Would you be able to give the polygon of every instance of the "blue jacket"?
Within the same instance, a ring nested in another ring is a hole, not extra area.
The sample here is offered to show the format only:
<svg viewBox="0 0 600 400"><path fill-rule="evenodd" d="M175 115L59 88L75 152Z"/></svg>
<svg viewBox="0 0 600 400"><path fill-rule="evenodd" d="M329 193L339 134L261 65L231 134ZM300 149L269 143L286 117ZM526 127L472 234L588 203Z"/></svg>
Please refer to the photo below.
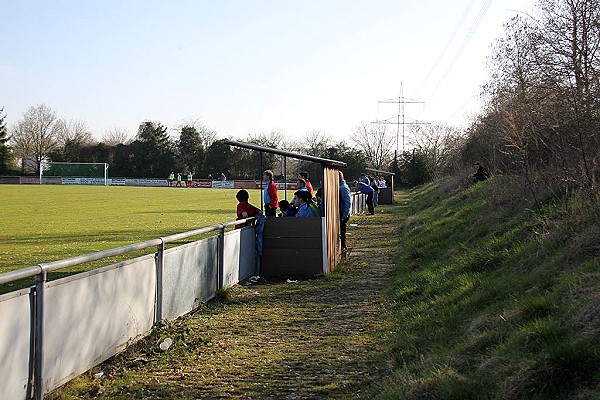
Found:
<svg viewBox="0 0 600 400"><path fill-rule="evenodd" d="M308 203L304 203L298 208L298 212L296 213L296 217L317 217L317 215L314 210L310 207Z"/></svg>
<svg viewBox="0 0 600 400"><path fill-rule="evenodd" d="M340 218L347 218L350 216L351 204L351 190L347 184L344 180L340 182L339 190L340 212Z"/></svg>
<svg viewBox="0 0 600 400"><path fill-rule="evenodd" d="M367 182L361 181L357 182L357 186L359 189L360 193L367 194L373 192L373 188L370 185L368 178L365 178Z"/></svg>

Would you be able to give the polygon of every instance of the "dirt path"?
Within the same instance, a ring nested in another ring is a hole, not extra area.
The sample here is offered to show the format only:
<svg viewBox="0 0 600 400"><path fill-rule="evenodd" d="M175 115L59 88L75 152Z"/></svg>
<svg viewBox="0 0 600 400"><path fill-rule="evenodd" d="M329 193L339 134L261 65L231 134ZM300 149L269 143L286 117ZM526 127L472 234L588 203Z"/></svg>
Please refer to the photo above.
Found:
<svg viewBox="0 0 600 400"><path fill-rule="evenodd" d="M232 288L229 301L209 304L194 314L182 318L156 330L152 335L123 353L52 394L49 398L62 399L82 398L165 399L293 399L371 398L377 382L386 372L385 341L388 330L383 289L391 278L393 253L398 245L393 239L397 224L389 206L380 208L376 216L356 216L351 221L349 241L352 249L349 256L335 273L323 278L294 282L260 280L257 284ZM165 337L173 338L173 345L165 352L159 350L158 345Z"/></svg>

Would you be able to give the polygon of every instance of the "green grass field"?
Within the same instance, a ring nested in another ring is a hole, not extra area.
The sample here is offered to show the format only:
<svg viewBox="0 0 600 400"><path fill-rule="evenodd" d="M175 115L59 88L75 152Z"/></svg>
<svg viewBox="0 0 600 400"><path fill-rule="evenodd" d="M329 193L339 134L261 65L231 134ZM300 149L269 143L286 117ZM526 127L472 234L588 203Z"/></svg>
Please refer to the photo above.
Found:
<svg viewBox="0 0 600 400"><path fill-rule="evenodd" d="M132 187L29 185L0 185L2 204L0 211L0 273L18 269L44 262L48 262L107 249L235 220L237 201L235 197L236 189L207 189ZM260 191L250 190L250 203L260 206Z"/></svg>

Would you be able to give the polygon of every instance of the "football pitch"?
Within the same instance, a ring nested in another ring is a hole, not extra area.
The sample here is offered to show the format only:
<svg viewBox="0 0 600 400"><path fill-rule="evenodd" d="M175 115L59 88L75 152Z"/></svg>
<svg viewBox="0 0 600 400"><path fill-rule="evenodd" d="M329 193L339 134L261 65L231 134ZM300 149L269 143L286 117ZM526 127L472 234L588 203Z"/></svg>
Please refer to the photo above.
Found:
<svg viewBox="0 0 600 400"><path fill-rule="evenodd" d="M0 273L48 262L121 246L235 220L237 201L235 197L237 189L225 189L153 187L28 185L0 185ZM260 190L249 190L250 202L260 207Z"/></svg>

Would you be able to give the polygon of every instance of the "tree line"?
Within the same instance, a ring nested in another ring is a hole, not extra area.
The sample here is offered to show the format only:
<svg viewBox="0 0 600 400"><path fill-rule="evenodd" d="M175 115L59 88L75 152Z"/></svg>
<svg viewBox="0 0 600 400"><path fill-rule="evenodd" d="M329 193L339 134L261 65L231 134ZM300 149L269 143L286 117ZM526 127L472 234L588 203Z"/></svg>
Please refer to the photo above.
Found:
<svg viewBox="0 0 600 400"><path fill-rule="evenodd" d="M206 178L210 175L217 177L222 173L230 179L260 179L259 154L255 151L233 147L224 143L227 139L219 139L217 133L197 120L183 123L175 129L169 129L160 122L144 121L139 125L137 134L130 139L126 131L115 129L108 131L101 141L95 141L85 122L61 119L49 106L42 104L29 108L11 128L7 128L4 115L0 112L0 174L37 174L44 161L63 162L108 163L110 177L166 178L171 171L186 174L190 172L197 178ZM349 136L349 141L336 141L320 130L310 131L303 135L301 142L291 141L280 131L273 131L248 134L246 138L230 138L269 147L346 162L345 174L348 179L356 179L367 167L385 171L393 171L399 174L395 182L413 185L425 182L433 175L419 161L421 152L408 152L395 159L392 146L394 135L386 125L360 123ZM267 154L263 154L263 166L274 170L276 177L295 177L300 170L306 170L314 179L322 174L319 164ZM397 160L401 160L402 168L397 168Z"/></svg>
<svg viewBox="0 0 600 400"><path fill-rule="evenodd" d="M164 178L172 171L186 174L190 172L197 178L206 178L210 175L217 177L222 173L230 179L259 179L262 174L259 170L259 156L257 152L230 146L224 143L228 139L218 139L217 134L198 121L184 123L178 128L174 139L169 133L169 129L160 122L144 121L140 124L136 136L130 140L122 130L110 130L101 142L95 141L84 121L67 121L57 117L56 112L42 104L28 109L10 129L6 128L5 115L0 114L0 162L0 174L37 174L43 161L64 162L109 163L109 176L116 177ZM320 131L309 132L301 143L288 142L282 132L272 131L267 133L250 134L244 139L231 138L269 147L279 148L325 158L345 161L348 165L346 173L350 176L357 176L371 165L363 152L342 142L336 142ZM275 170L281 177L285 171L288 176L297 176L298 170L306 170L316 177L321 175L320 165L289 159L284 161L279 155L263 154L263 167Z"/></svg>
<svg viewBox="0 0 600 400"><path fill-rule="evenodd" d="M275 131L248 135L243 141L347 162L347 177L355 177L367 167L395 172L397 182L415 186L446 175L467 174L476 160L487 166L491 173L516 174L532 188L541 185L563 192L581 188L597 204L600 197L598 187L600 171L600 3L592 0L539 0L535 15L517 15L505 24L504 35L494 43L489 65L491 77L482 87L482 110L463 130L443 123L414 126L409 132L410 151L398 153L393 151L394 135L386 125L360 123L349 136L349 143L335 141L319 130L306 133L301 143L288 141L281 132ZM178 138L172 139L162 123L147 121L141 122L136 137L126 142L124 133L117 130L108 133L100 144L93 142L84 122L60 120L48 107L41 105L29 109L13 127L7 129L4 115L0 111L0 173L14 172L23 173L36 169L44 157L54 161L109 162L111 176L164 177L173 170L190 172L199 177L223 173L234 179L257 179L258 155L247 150L232 148L217 139L217 134L196 121L177 128ZM319 166L289 161L288 170L294 172L300 168L309 170L314 177L320 175ZM283 162L270 154L263 163L282 175ZM21 160L17 168L13 160Z"/></svg>

